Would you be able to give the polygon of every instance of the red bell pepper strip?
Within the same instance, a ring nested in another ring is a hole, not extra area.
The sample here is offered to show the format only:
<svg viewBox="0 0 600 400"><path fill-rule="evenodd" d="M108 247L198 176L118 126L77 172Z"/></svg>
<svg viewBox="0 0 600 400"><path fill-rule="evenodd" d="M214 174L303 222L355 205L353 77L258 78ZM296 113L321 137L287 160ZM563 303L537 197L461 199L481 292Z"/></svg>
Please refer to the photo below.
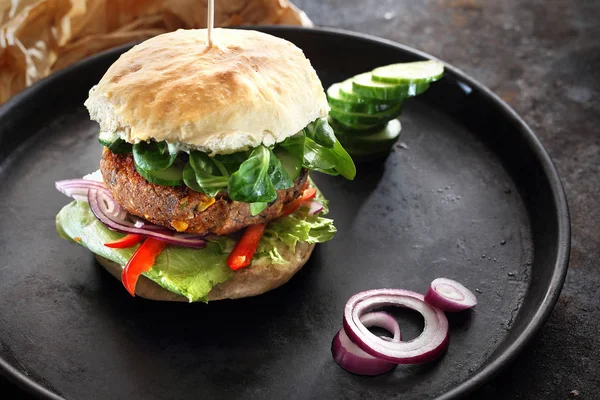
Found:
<svg viewBox="0 0 600 400"><path fill-rule="evenodd" d="M248 226L240 239L236 244L233 250L228 257L227 261L227 265L234 271L250 265L266 226L266 224L257 224Z"/></svg>
<svg viewBox="0 0 600 400"><path fill-rule="evenodd" d="M291 202L284 205L280 216L285 216L290 214L294 212L299 207L302 202L312 199L316 196L316 188L307 188L303 193L301 197Z"/></svg>
<svg viewBox="0 0 600 400"><path fill-rule="evenodd" d="M236 244L233 250L228 257L227 262L228 266L234 271L250 265L266 226L266 224L256 224L248 226L240 239ZM281 216L287 215L293 212L299 207L302 202L312 199L316 196L316 188L309 188L304 191L301 197L287 204L283 207Z"/></svg>
<svg viewBox="0 0 600 400"><path fill-rule="evenodd" d="M125 248L132 247L139 243L143 239L143 235L133 234L128 234L122 238L103 244L107 247L112 248Z"/></svg>
<svg viewBox="0 0 600 400"><path fill-rule="evenodd" d="M154 263L156 258L167 245L166 242L157 240L152 238L147 238L135 252L126 265L122 272L121 280L124 286L132 296L135 296L135 289L139 276L143 273L151 269Z"/></svg>

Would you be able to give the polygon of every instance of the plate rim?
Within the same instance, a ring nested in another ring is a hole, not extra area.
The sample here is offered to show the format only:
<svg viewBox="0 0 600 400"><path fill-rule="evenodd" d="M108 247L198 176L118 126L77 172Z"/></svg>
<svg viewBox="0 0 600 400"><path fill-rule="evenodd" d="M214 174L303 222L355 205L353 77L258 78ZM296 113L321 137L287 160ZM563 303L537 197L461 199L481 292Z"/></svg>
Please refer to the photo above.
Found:
<svg viewBox="0 0 600 400"><path fill-rule="evenodd" d="M425 52L392 40L368 34L332 27L305 27L286 25L255 25L232 28L265 31L274 34L287 31L301 31L347 37L376 42L410 53L423 59L435 60L444 64L445 69L492 100L503 114L521 131L521 135L540 164L552 192L552 199L556 208L557 230L558 234L557 241L558 245L553 274L540 304L522 331L507 348L488 364L471 375L467 379L448 391L438 396L435 400L449 400L468 395L488 382L514 361L539 332L551 314L563 288L567 273L570 254L571 234L570 214L564 187L556 169L547 151L533 131L522 118L503 100L490 89L458 68ZM44 89L54 81L58 80L83 66L113 54L120 54L141 41L134 41L96 53L64 68L24 89L0 106L0 120L10 113L13 108ZM38 383L0 357L0 374L30 394L53 400L64 400L66 399Z"/></svg>

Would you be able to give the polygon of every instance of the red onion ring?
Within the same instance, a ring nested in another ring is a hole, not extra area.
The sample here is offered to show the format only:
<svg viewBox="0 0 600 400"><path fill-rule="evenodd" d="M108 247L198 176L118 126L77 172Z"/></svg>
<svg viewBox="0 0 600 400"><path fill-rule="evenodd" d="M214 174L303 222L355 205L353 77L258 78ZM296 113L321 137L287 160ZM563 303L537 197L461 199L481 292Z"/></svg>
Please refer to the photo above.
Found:
<svg viewBox="0 0 600 400"><path fill-rule="evenodd" d="M71 180L64 180L55 182L55 187L62 193L77 200L88 202L88 195L89 189L96 189L103 192L105 199L110 198L109 205L106 212L110 217L121 225L168 233L172 230L162 226L152 224L136 216L130 214L117 202L112 197L112 195L104 183L98 181L85 179L73 179Z"/></svg>
<svg viewBox="0 0 600 400"><path fill-rule="evenodd" d="M103 183L91 180L81 179L74 179L70 180L64 180L55 182L55 186L58 191L68 196L80 201L87 201L88 190L94 188L100 190L107 190L107 187Z"/></svg>
<svg viewBox="0 0 600 400"><path fill-rule="evenodd" d="M476 295L459 282L445 278L436 278L431 284L429 289L424 298L425 302L444 311L451 312L461 311L475 306L477 303Z"/></svg>
<svg viewBox="0 0 600 400"><path fill-rule="evenodd" d="M110 229L116 231L124 233L132 233L154 238L172 244L185 247L200 248L205 247L205 243L204 238L200 236L174 232L168 228L152 224L146 221L131 215L113 198L110 192L104 183L92 180L84 179L74 179L55 182L56 189L64 194L77 200L86 201L90 204L90 208L97 219Z"/></svg>
<svg viewBox="0 0 600 400"><path fill-rule="evenodd" d="M448 321L443 311L433 307L424 302L424 296L414 292L398 289L378 289L359 293L350 298L345 308L343 321L345 331L351 341L368 354L381 360L399 364L413 364L431 361L441 355L448 345ZM423 315L425 322L424 330L418 337L410 341L402 342L387 341L371 333L360 321L361 316L377 308L385 307L388 306L400 306L415 310Z"/></svg>
<svg viewBox="0 0 600 400"><path fill-rule="evenodd" d="M382 374L395 368L397 364L380 360L366 353L350 340L342 327L335 336L332 342L332 355L337 364L346 371L359 375L364 375L373 376ZM390 315L384 312L371 312L363 315L360 319L361 323L366 327L376 326L387 330L394 335L392 339L385 337L385 340L389 340L397 342L401 340L400 328L397 321Z"/></svg>
<svg viewBox="0 0 600 400"><path fill-rule="evenodd" d="M172 244L185 247L200 248L205 247L205 243L204 238L200 236L177 233L168 234L163 232L137 228L121 224L120 220L111 218L109 204L116 201L107 192L96 189L89 189L88 200L91 210L98 220L111 229L124 233L132 233L154 238Z"/></svg>

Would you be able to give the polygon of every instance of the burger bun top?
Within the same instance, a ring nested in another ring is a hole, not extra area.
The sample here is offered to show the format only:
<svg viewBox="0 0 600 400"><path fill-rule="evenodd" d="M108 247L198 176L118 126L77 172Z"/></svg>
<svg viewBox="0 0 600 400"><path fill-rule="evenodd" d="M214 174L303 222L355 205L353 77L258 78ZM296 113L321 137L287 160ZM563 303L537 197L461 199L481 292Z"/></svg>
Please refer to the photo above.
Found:
<svg viewBox="0 0 600 400"><path fill-rule="evenodd" d="M114 132L121 138L130 143L150 140L163 141L214 154L227 154L263 145L270 146L298 132L311 122L328 114L329 108L322 85L313 67L300 49L288 41L271 35L251 30L218 28L213 31L213 45L209 48L206 29L179 30L154 37L135 46L120 56L91 90L85 104L92 119L98 122L102 132Z"/></svg>

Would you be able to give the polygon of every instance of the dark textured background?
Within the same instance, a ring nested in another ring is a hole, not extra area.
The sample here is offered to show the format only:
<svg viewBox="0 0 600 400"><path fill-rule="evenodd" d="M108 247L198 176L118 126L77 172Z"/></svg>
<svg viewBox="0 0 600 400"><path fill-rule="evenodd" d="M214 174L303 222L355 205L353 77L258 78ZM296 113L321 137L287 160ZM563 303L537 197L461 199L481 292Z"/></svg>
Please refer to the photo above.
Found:
<svg viewBox="0 0 600 400"><path fill-rule="evenodd" d="M568 275L560 300L540 335L509 369L480 391L474 398L499 399L600 399L600 83L600 1L586 0L338 0L330 1L296 0L296 4L318 25L338 27L383 37L417 48L454 65L481 82L499 95L520 114L536 133L551 156L562 179L569 203L572 221L572 250Z"/></svg>
<svg viewBox="0 0 600 400"><path fill-rule="evenodd" d="M473 398L500 399L600 399L600 222L600 104L600 1L591 0L300 0L294 1L317 25L342 28L383 37L420 49L456 66L488 86L512 106L534 130L550 154L563 181L571 211L573 235L570 268L560 300L545 327L528 349L504 372L478 392ZM22 394L0 378L0 398L22 398Z"/></svg>

